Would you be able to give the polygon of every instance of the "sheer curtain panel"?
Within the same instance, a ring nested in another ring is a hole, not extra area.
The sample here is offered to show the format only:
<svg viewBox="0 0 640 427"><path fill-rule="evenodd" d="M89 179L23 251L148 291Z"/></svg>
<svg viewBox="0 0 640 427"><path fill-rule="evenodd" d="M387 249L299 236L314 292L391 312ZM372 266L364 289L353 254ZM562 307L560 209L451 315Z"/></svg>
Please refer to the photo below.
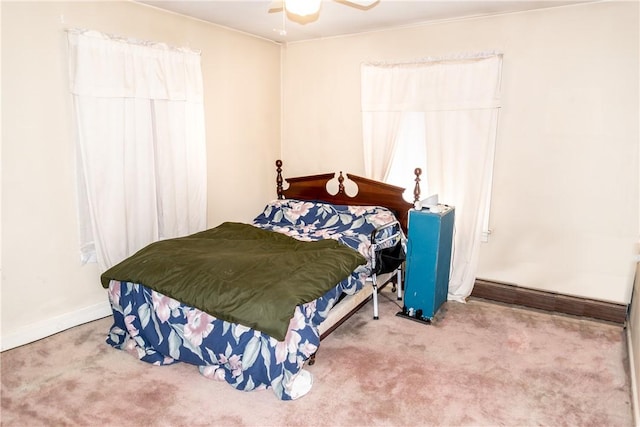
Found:
<svg viewBox="0 0 640 427"><path fill-rule="evenodd" d="M206 146L205 139L202 78L199 53L162 44L123 39L94 31L68 30L70 84L76 123L78 194L82 262L97 260L101 272L152 242L162 239L186 235L206 228Z"/></svg>
<svg viewBox="0 0 640 427"><path fill-rule="evenodd" d="M441 202L456 207L456 218L453 259L449 287L449 299L463 301L471 294L477 269L479 246L488 221L493 163L500 97L502 54L488 52L445 58L430 58L413 62L362 64L362 83L363 138L365 173L369 177L412 188L412 172L415 167L423 167L423 196L437 193Z"/></svg>

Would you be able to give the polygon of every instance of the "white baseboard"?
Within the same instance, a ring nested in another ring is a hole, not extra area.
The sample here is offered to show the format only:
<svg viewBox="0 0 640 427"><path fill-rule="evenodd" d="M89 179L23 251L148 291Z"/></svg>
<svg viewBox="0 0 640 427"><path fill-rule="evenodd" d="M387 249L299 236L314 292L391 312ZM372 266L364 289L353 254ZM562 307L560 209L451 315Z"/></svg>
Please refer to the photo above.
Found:
<svg viewBox="0 0 640 427"><path fill-rule="evenodd" d="M65 330L82 324L112 315L111 306L106 298L104 303L100 303L90 306L43 321L37 322L23 327L16 331L0 337L0 351L4 351L39 340Z"/></svg>
<svg viewBox="0 0 640 427"><path fill-rule="evenodd" d="M631 384L630 384L632 396L632 409L634 422L634 426L640 426L640 407L638 389L638 374L635 370L635 360L632 343L630 327L628 324L626 330L628 354L629 368Z"/></svg>

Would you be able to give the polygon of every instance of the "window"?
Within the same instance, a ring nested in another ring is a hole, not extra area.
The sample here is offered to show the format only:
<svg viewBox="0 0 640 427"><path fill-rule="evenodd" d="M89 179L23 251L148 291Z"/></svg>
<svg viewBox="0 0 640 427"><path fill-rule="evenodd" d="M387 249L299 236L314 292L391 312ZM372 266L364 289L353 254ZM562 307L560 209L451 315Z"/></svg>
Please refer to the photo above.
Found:
<svg viewBox="0 0 640 427"><path fill-rule="evenodd" d="M421 187L424 197L437 193L441 202L456 207L456 229L449 292L449 299L463 300L471 294L475 280L479 245L487 228L500 97L502 55L490 52L446 58L432 58L413 62L392 64L386 63L366 64L362 65L362 97L364 160L366 176L413 189L411 173L416 166L423 169Z"/></svg>
<svg viewBox="0 0 640 427"><path fill-rule="evenodd" d="M206 154L202 82L199 53L162 44L128 40L92 31L68 30L70 85L75 113L78 161L78 195L81 244L81 257L84 262L96 260L102 272L153 241L192 233L206 228Z"/></svg>

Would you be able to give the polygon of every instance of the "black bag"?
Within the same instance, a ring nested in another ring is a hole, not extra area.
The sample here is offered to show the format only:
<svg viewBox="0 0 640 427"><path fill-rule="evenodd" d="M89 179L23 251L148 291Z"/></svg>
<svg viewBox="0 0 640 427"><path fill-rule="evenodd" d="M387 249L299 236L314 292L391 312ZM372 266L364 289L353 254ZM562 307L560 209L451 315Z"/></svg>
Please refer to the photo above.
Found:
<svg viewBox="0 0 640 427"><path fill-rule="evenodd" d="M395 270L405 261L406 255L401 242L398 242L395 246L378 250L374 253L376 258L374 271L375 274L381 274L393 272Z"/></svg>

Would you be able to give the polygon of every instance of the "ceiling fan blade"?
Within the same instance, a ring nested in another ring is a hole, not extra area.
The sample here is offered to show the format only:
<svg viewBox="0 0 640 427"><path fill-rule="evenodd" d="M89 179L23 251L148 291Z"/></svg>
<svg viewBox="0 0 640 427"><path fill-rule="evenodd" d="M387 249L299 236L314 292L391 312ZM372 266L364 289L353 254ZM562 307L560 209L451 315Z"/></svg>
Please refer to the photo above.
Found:
<svg viewBox="0 0 640 427"><path fill-rule="evenodd" d="M381 0L335 0L346 5L359 8L362 9L367 9L371 8L377 4Z"/></svg>
<svg viewBox="0 0 640 427"><path fill-rule="evenodd" d="M268 13L272 13L281 12L284 10L284 0L272 0L268 10Z"/></svg>

